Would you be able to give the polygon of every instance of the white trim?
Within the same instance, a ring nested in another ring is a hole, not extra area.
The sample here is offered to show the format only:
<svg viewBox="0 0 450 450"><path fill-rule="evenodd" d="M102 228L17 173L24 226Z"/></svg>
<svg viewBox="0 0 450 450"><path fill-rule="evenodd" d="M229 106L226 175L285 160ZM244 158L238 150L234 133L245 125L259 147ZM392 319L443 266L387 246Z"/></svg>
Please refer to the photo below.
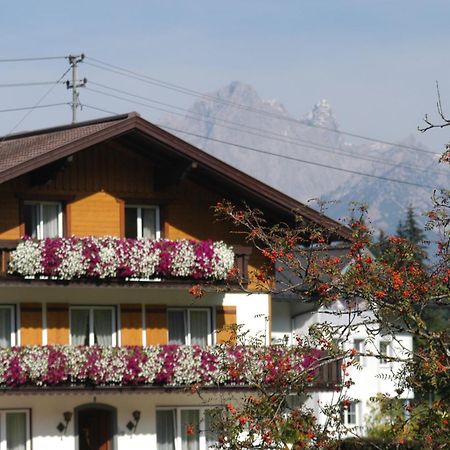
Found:
<svg viewBox="0 0 450 450"><path fill-rule="evenodd" d="M13 346L18 345L16 340L17 338L16 324L15 315L16 309L16 305L0 305L0 309L9 309L10 311L10 325L11 329L10 340L11 346Z"/></svg>
<svg viewBox="0 0 450 450"><path fill-rule="evenodd" d="M117 346L118 338L116 323L116 306L106 306L84 305L71 305L69 308L69 344L72 345L72 317L71 310L89 310L89 346L95 345L94 322L94 310L108 310L112 311L111 319L112 321L112 346Z"/></svg>
<svg viewBox="0 0 450 450"><path fill-rule="evenodd" d="M38 206L38 220L36 232L36 238L41 240L49 236L44 236L43 230L44 226L43 221L43 205L57 205L58 209L57 221L58 223L57 227L58 229L57 233L57 237L63 237L63 215L62 206L61 202L53 201L25 201L24 205Z"/></svg>
<svg viewBox="0 0 450 450"><path fill-rule="evenodd" d="M30 422L30 409L17 408L13 409L0 409L0 450L7 450L7 442L6 429L7 431L6 422L6 418L7 414L12 413L25 413L25 421L26 441L25 450L31 450Z"/></svg>
<svg viewBox="0 0 450 450"><path fill-rule="evenodd" d="M213 410L214 406L205 407L193 406L157 406L155 412L155 418L158 411L162 410L167 411L173 411L175 415L174 420L174 431L175 450L182 450L181 416L181 411L186 410L190 411L194 410L199 412L199 450L209 450L206 446L206 442L205 417L205 412L209 410ZM157 435L157 430L155 430L155 435Z"/></svg>
<svg viewBox="0 0 450 450"><path fill-rule="evenodd" d="M143 239L142 213L142 209L151 209L155 211L155 238L159 240L161 236L160 225L160 211L159 206L155 205L147 205L129 204L125 204L125 215L127 208L131 209L132 208L136 209L137 219L137 234L136 239Z"/></svg>
<svg viewBox="0 0 450 450"><path fill-rule="evenodd" d="M43 301L42 306L42 345L47 345L48 343L48 338L47 319L47 303Z"/></svg>
<svg viewBox="0 0 450 450"><path fill-rule="evenodd" d="M185 345L191 345L190 319L190 315L191 311L203 311L207 313L207 344L208 346L212 345L213 340L212 336L211 323L211 308L192 308L175 307L167 309L167 315L171 311L184 311L185 329Z"/></svg>
<svg viewBox="0 0 450 450"><path fill-rule="evenodd" d="M145 306L143 303L141 306L141 310L142 328L142 345L145 346L147 345L147 341L146 336L147 336L146 329L146 315Z"/></svg>

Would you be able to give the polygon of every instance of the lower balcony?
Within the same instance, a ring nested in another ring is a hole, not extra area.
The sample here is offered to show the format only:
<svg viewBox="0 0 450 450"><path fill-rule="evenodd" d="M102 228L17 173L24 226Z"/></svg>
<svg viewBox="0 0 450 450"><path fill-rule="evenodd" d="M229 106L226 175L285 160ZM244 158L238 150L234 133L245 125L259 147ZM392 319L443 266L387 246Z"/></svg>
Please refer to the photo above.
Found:
<svg viewBox="0 0 450 450"><path fill-rule="evenodd" d="M167 345L143 347L59 346L36 346L4 348L0 349L0 390L7 391L87 389L146 389L150 388L177 389L188 389L226 387L238 389L246 389L256 385L273 386L287 386L302 383L310 390L321 390L336 389L341 384L340 369L340 362L328 360L327 356L316 350L311 350L308 355L294 347L246 347L221 345L210 347Z"/></svg>

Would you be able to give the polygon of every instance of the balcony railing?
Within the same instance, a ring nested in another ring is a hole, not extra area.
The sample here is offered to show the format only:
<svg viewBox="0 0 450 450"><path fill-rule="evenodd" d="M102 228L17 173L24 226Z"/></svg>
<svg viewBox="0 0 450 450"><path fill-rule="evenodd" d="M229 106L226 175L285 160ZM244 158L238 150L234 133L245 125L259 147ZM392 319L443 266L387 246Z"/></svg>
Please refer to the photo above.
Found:
<svg viewBox="0 0 450 450"><path fill-rule="evenodd" d="M57 238L40 241L34 240L0 240L0 280L8 279L82 281L122 282L127 281L158 281L173 283L199 281L239 281L248 282L248 262L251 251L250 247L240 246L230 247L222 242L202 241L170 241L166 240L152 241L109 238L89 238ZM233 267L237 270L237 278L229 278Z"/></svg>
<svg viewBox="0 0 450 450"><path fill-rule="evenodd" d="M334 370L323 370L327 359L318 351L311 350L311 354L306 355L293 347L240 347L221 346L209 347L165 345L145 347L111 347L39 346L4 348L0 350L0 389L52 387L58 388L79 387L162 387L166 388L226 386L240 388L250 388L256 385L291 386L303 382L306 389L314 390L335 389L340 382L339 372Z"/></svg>

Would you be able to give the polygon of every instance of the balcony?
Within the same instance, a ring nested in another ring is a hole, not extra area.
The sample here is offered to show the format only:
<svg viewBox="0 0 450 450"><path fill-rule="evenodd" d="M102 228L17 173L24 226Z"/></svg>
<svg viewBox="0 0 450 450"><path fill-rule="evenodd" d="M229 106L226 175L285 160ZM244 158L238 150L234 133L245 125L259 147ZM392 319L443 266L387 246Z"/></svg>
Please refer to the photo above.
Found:
<svg viewBox="0 0 450 450"><path fill-rule="evenodd" d="M138 282L141 286L144 282L155 281L165 284L173 284L199 282L207 282L220 283L233 281L230 277L234 267L242 280L246 283L248 275L248 262L252 248L241 246L231 247L222 242L182 240L176 241L165 240L123 239L108 237L101 238L85 237L70 237L39 240L25 239L19 241L11 240L0 240L0 281L30 281L73 282L118 283Z"/></svg>
<svg viewBox="0 0 450 450"><path fill-rule="evenodd" d="M340 382L340 371L335 363L328 363L327 358L318 351L312 350L306 355L293 347L256 347L220 346L210 347L163 345L164 346L132 347L35 346L6 348L0 349L0 390L96 389L153 388L173 389L225 387L247 389L255 385L276 386L288 387L303 382L308 390L336 389Z"/></svg>

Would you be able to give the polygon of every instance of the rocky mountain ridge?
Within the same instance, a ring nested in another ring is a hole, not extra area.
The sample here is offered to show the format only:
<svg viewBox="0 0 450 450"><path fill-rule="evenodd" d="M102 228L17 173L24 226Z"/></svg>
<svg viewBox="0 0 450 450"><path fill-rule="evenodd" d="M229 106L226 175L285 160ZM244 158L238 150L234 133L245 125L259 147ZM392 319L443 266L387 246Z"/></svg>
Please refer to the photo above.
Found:
<svg viewBox="0 0 450 450"><path fill-rule="evenodd" d="M352 140L339 133L340 128L329 103L323 99L301 118L294 117L279 100L263 100L252 86L239 82L234 82L194 103L184 117L166 116L161 124L194 134L179 133L180 137L247 173L303 202L313 199L338 201L326 213L336 218L347 215L349 201L363 202L368 204L374 227L394 232L408 205L413 205L420 212L429 208L433 187L446 186L448 177L445 171L437 165L436 160L414 137L408 137L401 144L425 150L424 153L381 143ZM403 180L404 184L389 182L384 178ZM214 140L234 143L246 148L228 145ZM377 177L358 175L358 172ZM415 186L407 182L424 186Z"/></svg>

